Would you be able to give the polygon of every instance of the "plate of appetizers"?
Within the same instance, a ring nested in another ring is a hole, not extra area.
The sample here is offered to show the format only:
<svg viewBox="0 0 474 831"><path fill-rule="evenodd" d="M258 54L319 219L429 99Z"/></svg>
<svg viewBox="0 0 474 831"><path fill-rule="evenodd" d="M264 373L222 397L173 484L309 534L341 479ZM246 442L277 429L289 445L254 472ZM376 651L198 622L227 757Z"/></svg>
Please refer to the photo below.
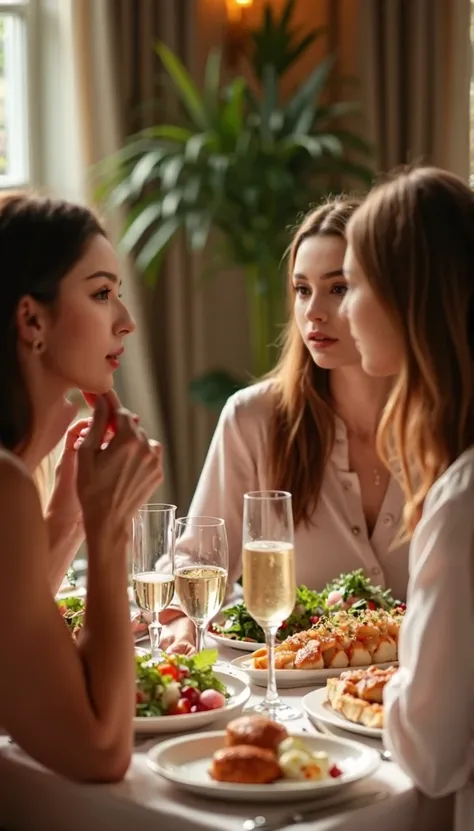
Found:
<svg viewBox="0 0 474 831"><path fill-rule="evenodd" d="M325 688L318 689L305 696L302 701L303 707L311 721L316 724L322 722L343 730L375 738L382 738L384 725L383 696L384 687L398 670L393 666L383 669L377 666L373 666L366 669L359 669L342 672L339 678L329 679Z"/></svg>
<svg viewBox="0 0 474 831"><path fill-rule="evenodd" d="M259 803L266 802L280 802L310 799L336 792L372 774L379 767L380 755L373 749L349 740L305 733L288 733L284 726L261 716L244 716L228 723L226 730L176 738L156 745L147 753L147 765L155 772L184 790L209 798Z"/></svg>
<svg viewBox="0 0 474 831"><path fill-rule="evenodd" d="M303 585L299 586L296 591L295 604L292 612L279 628L276 637L277 644L283 642L291 636L309 629L320 621L321 617L340 611L352 609L356 612L379 609L385 611L399 608L404 610L404 604L394 598L389 590L385 590L378 586L374 586L364 574L362 568L350 573L341 575L329 583L320 591L314 591ZM209 627L208 633L219 645L233 648L241 651L251 652L265 646L265 638L263 630L248 612L245 602L240 601L224 609Z"/></svg>
<svg viewBox="0 0 474 831"><path fill-rule="evenodd" d="M275 664L277 684L280 688L324 685L328 679L337 677L348 668L367 668L373 665L383 669L396 664L398 659L398 635L404 612L400 610L387 611L371 610L356 612L349 610L334 613L323 618L309 630L292 635L275 648ZM266 648L260 648L251 655L242 656L233 660L232 665L246 673L251 681L260 686L266 686L268 673L268 653Z"/></svg>
<svg viewBox="0 0 474 831"><path fill-rule="evenodd" d="M244 677L215 670L214 666L217 659L217 650L205 650L193 656L165 655L159 663L152 662L150 654L141 651L136 656L136 715L134 719L134 728L137 733L166 733L188 731L210 724L222 717L234 717L240 713L250 697L250 688Z"/></svg>

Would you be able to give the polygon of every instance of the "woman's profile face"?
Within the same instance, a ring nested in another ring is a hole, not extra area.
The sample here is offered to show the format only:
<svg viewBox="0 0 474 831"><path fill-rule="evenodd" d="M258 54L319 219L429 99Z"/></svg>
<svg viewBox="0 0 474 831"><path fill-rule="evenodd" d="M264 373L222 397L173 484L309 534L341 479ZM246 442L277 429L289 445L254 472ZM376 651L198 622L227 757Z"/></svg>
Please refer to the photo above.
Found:
<svg viewBox="0 0 474 831"><path fill-rule="evenodd" d="M60 282L58 298L53 308L46 311L42 336L44 346L40 356L44 369L67 388L77 388L97 393L105 392L113 386L113 373L118 368L124 337L135 329L135 323L120 298L121 284L118 273L118 262L114 251L108 240L101 235L96 235L89 241L81 258Z"/></svg>
<svg viewBox="0 0 474 831"><path fill-rule="evenodd" d="M348 290L340 309L340 315L348 320L351 333L362 360L362 367L366 373L373 376L387 377L398 374L403 360L403 352L400 337L387 313L375 295L360 264L355 256L351 245L349 243L344 260L344 274L347 282Z"/></svg>

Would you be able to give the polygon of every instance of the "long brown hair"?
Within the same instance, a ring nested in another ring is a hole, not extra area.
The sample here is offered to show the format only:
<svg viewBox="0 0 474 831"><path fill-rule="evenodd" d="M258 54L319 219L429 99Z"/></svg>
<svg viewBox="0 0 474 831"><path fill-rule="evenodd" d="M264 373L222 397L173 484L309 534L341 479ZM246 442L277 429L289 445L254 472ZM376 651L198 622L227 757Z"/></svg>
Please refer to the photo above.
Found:
<svg viewBox="0 0 474 831"><path fill-rule="evenodd" d="M437 479L474 441L474 195L467 185L453 174L433 168L420 168L399 174L373 191L350 224L349 237L355 255L378 301L382 304L400 335L403 352L400 373L379 426L378 438L379 452L399 475L406 497L404 525L408 535L412 533L420 517L427 493Z"/></svg>
<svg viewBox="0 0 474 831"><path fill-rule="evenodd" d="M269 437L269 470L273 488L288 490L292 493L295 525L310 523L319 498L325 467L333 447L334 437L334 413L331 406L329 390L329 371L317 367L304 343L295 321L293 313L295 294L292 278L297 252L303 241L314 236L330 236L345 239L347 223L361 203L358 199L345 199L341 196L330 200L307 215L296 231L289 250L288 267L288 288L290 312L291 316L283 337L283 345L279 362L269 377L273 380L277 399L270 426Z"/></svg>
<svg viewBox="0 0 474 831"><path fill-rule="evenodd" d="M32 429L32 407L18 356L16 313L21 298L28 294L46 306L53 307L58 297L60 282L80 258L88 242L96 235L105 235L105 231L91 211L85 207L67 202L19 193L0 198L0 265L1 271L0 338L0 444L12 451L28 438Z"/></svg>

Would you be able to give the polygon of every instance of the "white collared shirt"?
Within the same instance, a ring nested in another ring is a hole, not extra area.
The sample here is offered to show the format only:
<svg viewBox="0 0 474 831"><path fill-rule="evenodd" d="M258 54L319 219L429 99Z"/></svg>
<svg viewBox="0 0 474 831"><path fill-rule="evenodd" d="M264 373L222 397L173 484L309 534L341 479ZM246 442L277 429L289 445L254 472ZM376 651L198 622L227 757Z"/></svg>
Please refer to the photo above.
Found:
<svg viewBox="0 0 474 831"><path fill-rule="evenodd" d="M405 600L408 578L408 545L392 547L401 522L403 503L402 492L395 479L391 478L375 527L369 538L363 510L358 475L349 470L349 450L347 433L343 420L336 418L335 443L325 471L319 501L310 526L300 525L295 532L296 582L320 590L329 580L361 567L374 584L391 589L398 599ZM275 394L271 381L264 381L239 391L228 400L221 414L189 512L193 515L210 515L224 517L226 524L229 546L229 586L239 578L241 571L243 496L246 491L272 488L268 474L268 441L269 421L275 405Z"/></svg>
<svg viewBox="0 0 474 831"><path fill-rule="evenodd" d="M402 627L399 646L400 670L384 690L386 742L401 766L425 794L436 797L456 792L456 831L474 831L474 786L471 781L474 768L474 447L460 456L432 487L425 502L423 514L413 537L410 552L410 574L407 612Z"/></svg>

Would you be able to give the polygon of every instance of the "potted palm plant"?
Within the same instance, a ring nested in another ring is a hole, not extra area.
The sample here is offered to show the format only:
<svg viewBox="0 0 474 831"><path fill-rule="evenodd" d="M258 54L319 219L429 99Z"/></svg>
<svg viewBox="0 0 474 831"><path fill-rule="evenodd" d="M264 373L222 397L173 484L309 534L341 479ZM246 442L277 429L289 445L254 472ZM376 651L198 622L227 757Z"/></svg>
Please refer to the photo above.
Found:
<svg viewBox="0 0 474 831"><path fill-rule="evenodd" d="M99 197L112 206L127 205L127 221L122 238L123 249L134 256L137 269L148 281L157 279L166 249L182 233L190 250L203 253L207 273L222 273L229 267L239 266L242 272L248 297L253 365L249 369L254 377L266 373L274 363L276 353L269 348L277 339L284 316L285 286L278 271L290 238L290 230L299 215L324 196L343 176L350 175L366 186L372 181L372 170L358 159L370 154L370 148L357 134L340 128L340 118L355 109L353 103L327 101L327 85L335 62L331 55L320 62L306 79L284 99L281 90L281 78L318 37L324 37L321 29L299 36L291 23L296 0L288 0L279 17L266 5L261 26L249 33L248 56L255 83L238 74L228 84L221 83L221 59L218 50L208 56L203 85L199 88L176 55L162 42L155 47L184 111L178 123L157 125L131 137L121 151L100 166ZM193 394L211 406L220 407L232 390L246 383L217 369L192 383Z"/></svg>

